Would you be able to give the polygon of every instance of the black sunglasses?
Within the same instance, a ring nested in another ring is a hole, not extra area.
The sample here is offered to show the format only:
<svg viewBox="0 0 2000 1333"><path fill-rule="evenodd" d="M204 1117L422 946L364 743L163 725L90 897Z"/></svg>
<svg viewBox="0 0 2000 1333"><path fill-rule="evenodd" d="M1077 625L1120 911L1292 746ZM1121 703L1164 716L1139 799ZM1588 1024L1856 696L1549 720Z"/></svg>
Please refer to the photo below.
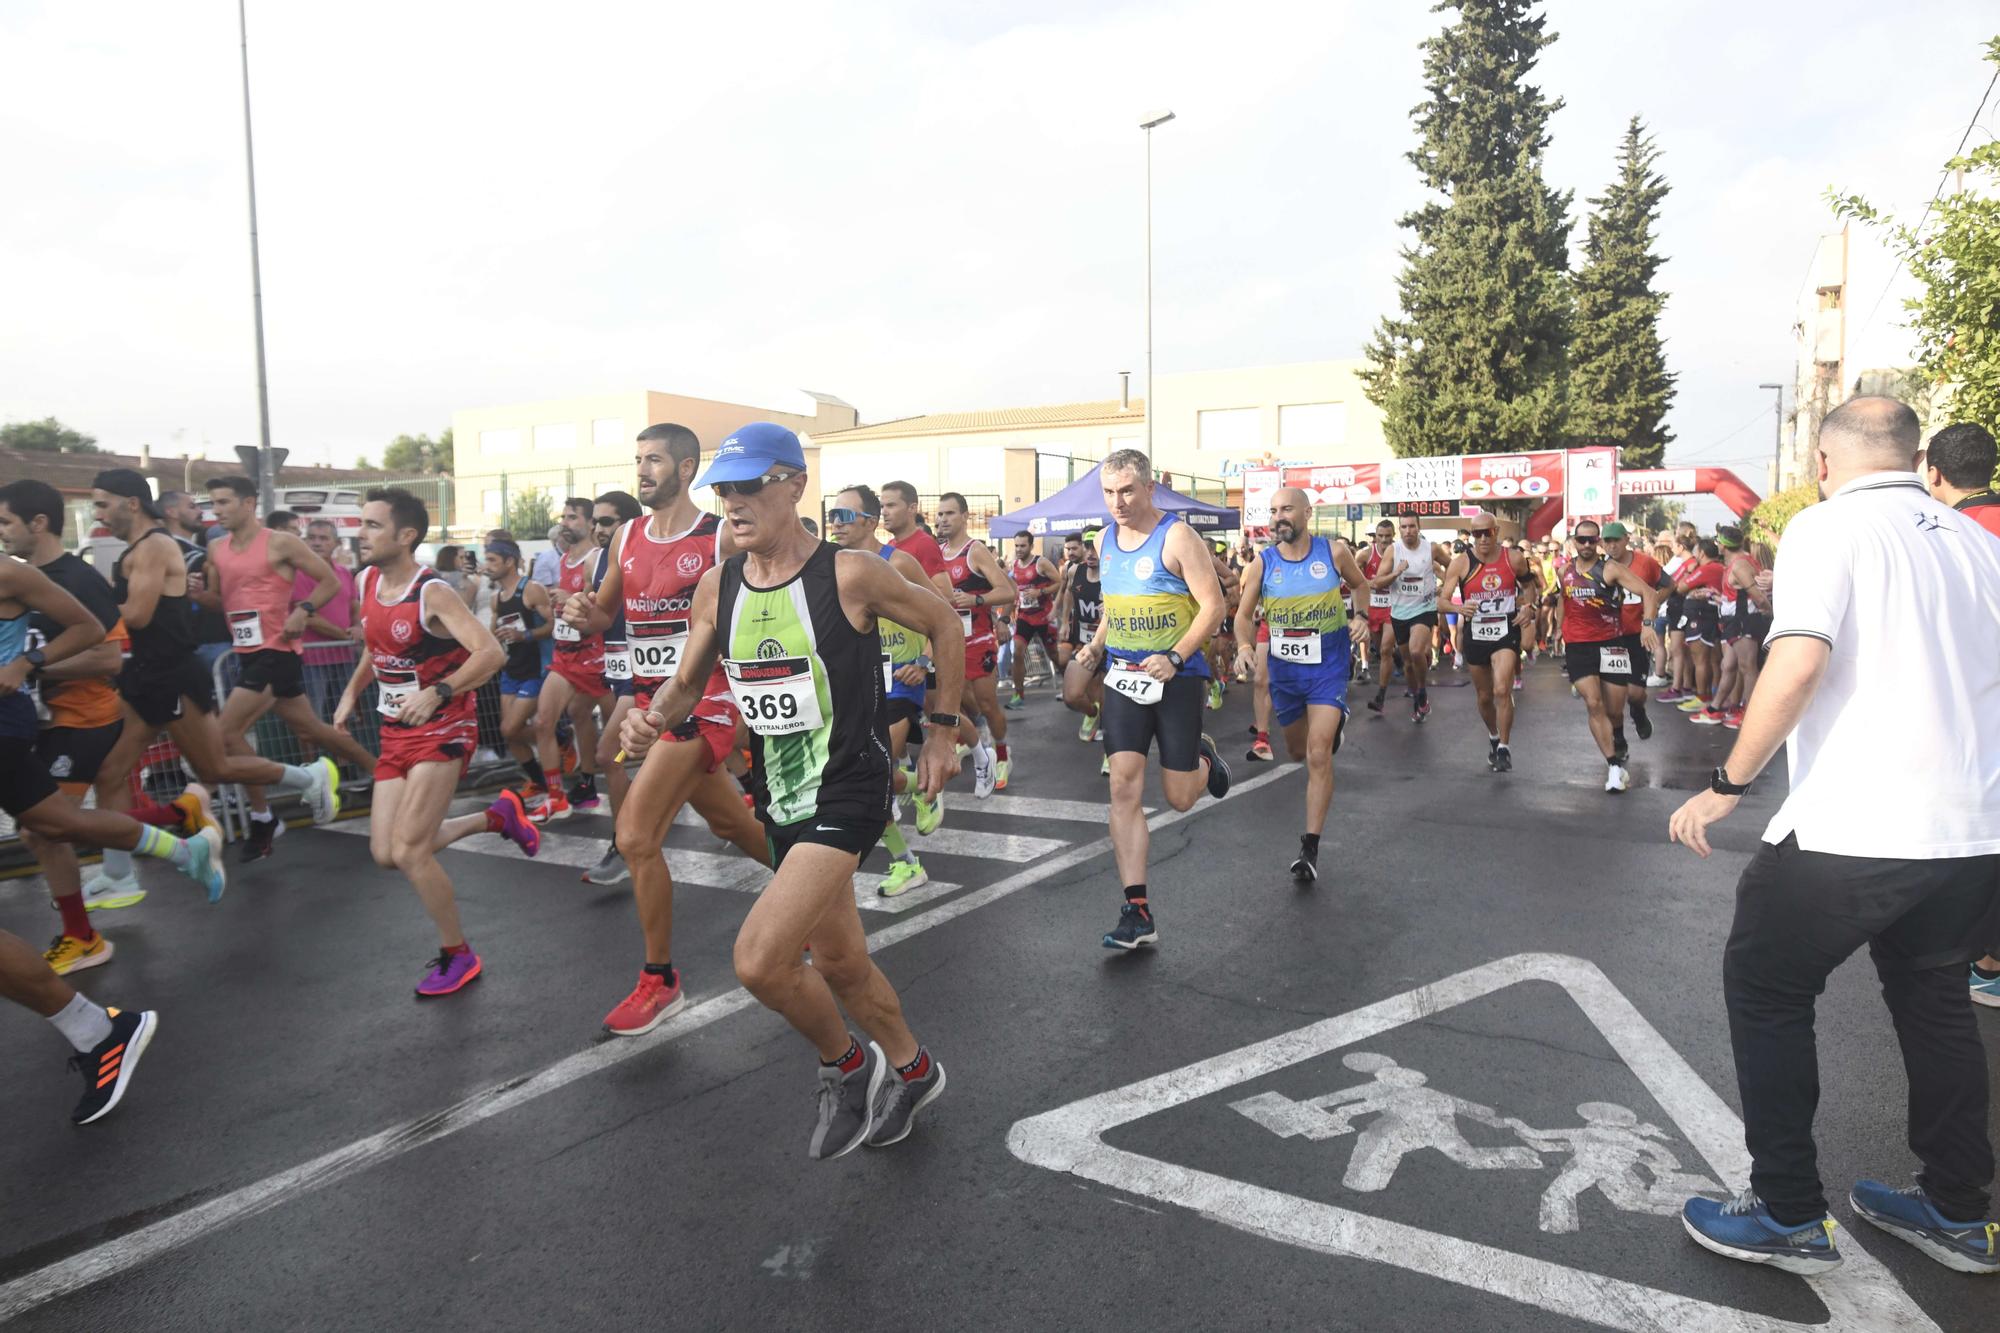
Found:
<svg viewBox="0 0 2000 1333"><path fill-rule="evenodd" d="M615 527L622 521L616 516L602 516L593 518L593 525L599 527Z"/></svg>
<svg viewBox="0 0 2000 1333"><path fill-rule="evenodd" d="M1595 544L1599 539L1597 535L1577 535L1572 538L1578 545L1587 544Z"/></svg>
<svg viewBox="0 0 2000 1333"><path fill-rule="evenodd" d="M799 474L795 472L785 472L780 474L762 476L740 481L717 481L712 488L720 497L740 496L746 498L756 496L768 484L786 481Z"/></svg>

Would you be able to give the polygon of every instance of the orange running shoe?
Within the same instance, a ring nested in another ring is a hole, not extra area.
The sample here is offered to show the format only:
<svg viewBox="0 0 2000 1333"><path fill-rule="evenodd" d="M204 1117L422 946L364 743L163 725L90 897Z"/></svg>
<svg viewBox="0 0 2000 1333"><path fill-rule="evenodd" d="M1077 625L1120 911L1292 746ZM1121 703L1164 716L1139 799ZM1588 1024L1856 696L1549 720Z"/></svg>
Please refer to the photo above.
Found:
<svg viewBox="0 0 2000 1333"><path fill-rule="evenodd" d="M637 986L604 1020L604 1029L613 1035L636 1036L649 1032L661 1022L679 1012L685 1006L685 997L677 970L672 985L668 986L663 976L642 970Z"/></svg>

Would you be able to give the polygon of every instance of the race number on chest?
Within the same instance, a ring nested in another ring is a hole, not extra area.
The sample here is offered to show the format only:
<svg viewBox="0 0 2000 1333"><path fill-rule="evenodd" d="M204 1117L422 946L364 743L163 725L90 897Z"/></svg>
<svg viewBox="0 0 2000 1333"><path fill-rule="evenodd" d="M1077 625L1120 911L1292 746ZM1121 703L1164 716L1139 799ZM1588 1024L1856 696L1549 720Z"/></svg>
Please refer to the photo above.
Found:
<svg viewBox="0 0 2000 1333"><path fill-rule="evenodd" d="M629 644L632 670L637 677L665 680L673 677L685 652L688 636L688 622L684 620L636 621L628 623Z"/></svg>
<svg viewBox="0 0 2000 1333"><path fill-rule="evenodd" d="M1157 704L1163 695L1164 683L1143 671L1137 664L1115 659L1110 664L1106 678L1106 687L1138 704L1147 705Z"/></svg>
<svg viewBox="0 0 2000 1333"><path fill-rule="evenodd" d="M240 649L262 647L265 642L262 631L260 613L254 609L228 612L228 618L233 647Z"/></svg>
<svg viewBox="0 0 2000 1333"><path fill-rule="evenodd" d="M1278 660L1298 664L1319 664L1322 660L1322 635L1312 629L1272 628L1270 646L1272 656Z"/></svg>
<svg viewBox="0 0 2000 1333"><path fill-rule="evenodd" d="M805 658L777 658L769 659L725 659L727 681L748 728L761 735L785 735L815 730L823 726L811 661Z"/></svg>

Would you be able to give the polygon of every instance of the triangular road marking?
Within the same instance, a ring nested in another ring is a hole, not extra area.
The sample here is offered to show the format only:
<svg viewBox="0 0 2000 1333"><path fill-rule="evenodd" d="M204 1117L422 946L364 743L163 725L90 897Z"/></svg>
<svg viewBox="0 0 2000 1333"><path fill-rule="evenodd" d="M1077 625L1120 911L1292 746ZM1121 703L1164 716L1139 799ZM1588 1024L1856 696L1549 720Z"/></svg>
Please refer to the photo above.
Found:
<svg viewBox="0 0 2000 1333"><path fill-rule="evenodd" d="M1387 1220L1111 1147L1101 1137L1115 1128L1359 1042L1523 982L1541 980L1561 986L1731 1191L1747 1186L1749 1163L1741 1121L1596 966L1582 959L1554 954L1521 954L1487 964L1363 1008L1020 1121L1009 1130L1008 1147L1026 1162L1192 1210L1230 1226L1309 1249L1384 1263L1592 1323L1633 1333L1939 1333L1938 1327L1860 1245L1852 1228L1839 1232L1843 1267L1808 1284L1830 1315L1824 1323L1806 1324L1759 1315ZM1685 1240L1679 1228L1662 1229L1663 1243Z"/></svg>

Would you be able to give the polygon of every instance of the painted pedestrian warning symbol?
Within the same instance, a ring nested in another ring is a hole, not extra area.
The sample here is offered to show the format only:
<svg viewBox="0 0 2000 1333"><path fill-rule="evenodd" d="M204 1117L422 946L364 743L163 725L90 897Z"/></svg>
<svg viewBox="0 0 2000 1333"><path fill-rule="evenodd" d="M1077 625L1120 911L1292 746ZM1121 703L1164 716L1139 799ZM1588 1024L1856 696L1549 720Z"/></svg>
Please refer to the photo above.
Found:
<svg viewBox="0 0 2000 1333"><path fill-rule="evenodd" d="M1598 1196L1628 1214L1662 1215L1661 1244L1680 1244L1680 1229L1664 1221L1689 1194L1742 1190L1750 1169L1740 1120L1595 965L1572 956L1527 954L1505 958L1326 1020L1022 1120L1009 1130L1009 1149L1022 1159L1305 1249L1391 1265L1597 1325L1644 1333L1941 1333L1849 1229L1841 1233L1842 1267L1806 1283L1828 1312L1826 1321L1804 1323L1725 1306L1447 1233L1430 1232L1362 1210L1422 1155L1512 1179L1531 1170L1551 1173L1540 1197L1535 1234L1567 1235L1580 1228L1579 1206ZM1531 980L1560 985L1672 1123L1648 1125L1629 1107L1598 1099L1579 1103L1575 1125L1542 1128L1472 1101L1365 1046L1374 1037ZM1227 1102L1233 1111L1310 1151L1348 1152L1341 1180L1356 1207L1342 1206L1140 1154L1103 1142L1112 1130L1343 1050L1344 1068L1364 1077L1304 1102L1261 1093ZM1468 1140L1467 1124L1512 1134L1513 1144L1482 1145Z"/></svg>

